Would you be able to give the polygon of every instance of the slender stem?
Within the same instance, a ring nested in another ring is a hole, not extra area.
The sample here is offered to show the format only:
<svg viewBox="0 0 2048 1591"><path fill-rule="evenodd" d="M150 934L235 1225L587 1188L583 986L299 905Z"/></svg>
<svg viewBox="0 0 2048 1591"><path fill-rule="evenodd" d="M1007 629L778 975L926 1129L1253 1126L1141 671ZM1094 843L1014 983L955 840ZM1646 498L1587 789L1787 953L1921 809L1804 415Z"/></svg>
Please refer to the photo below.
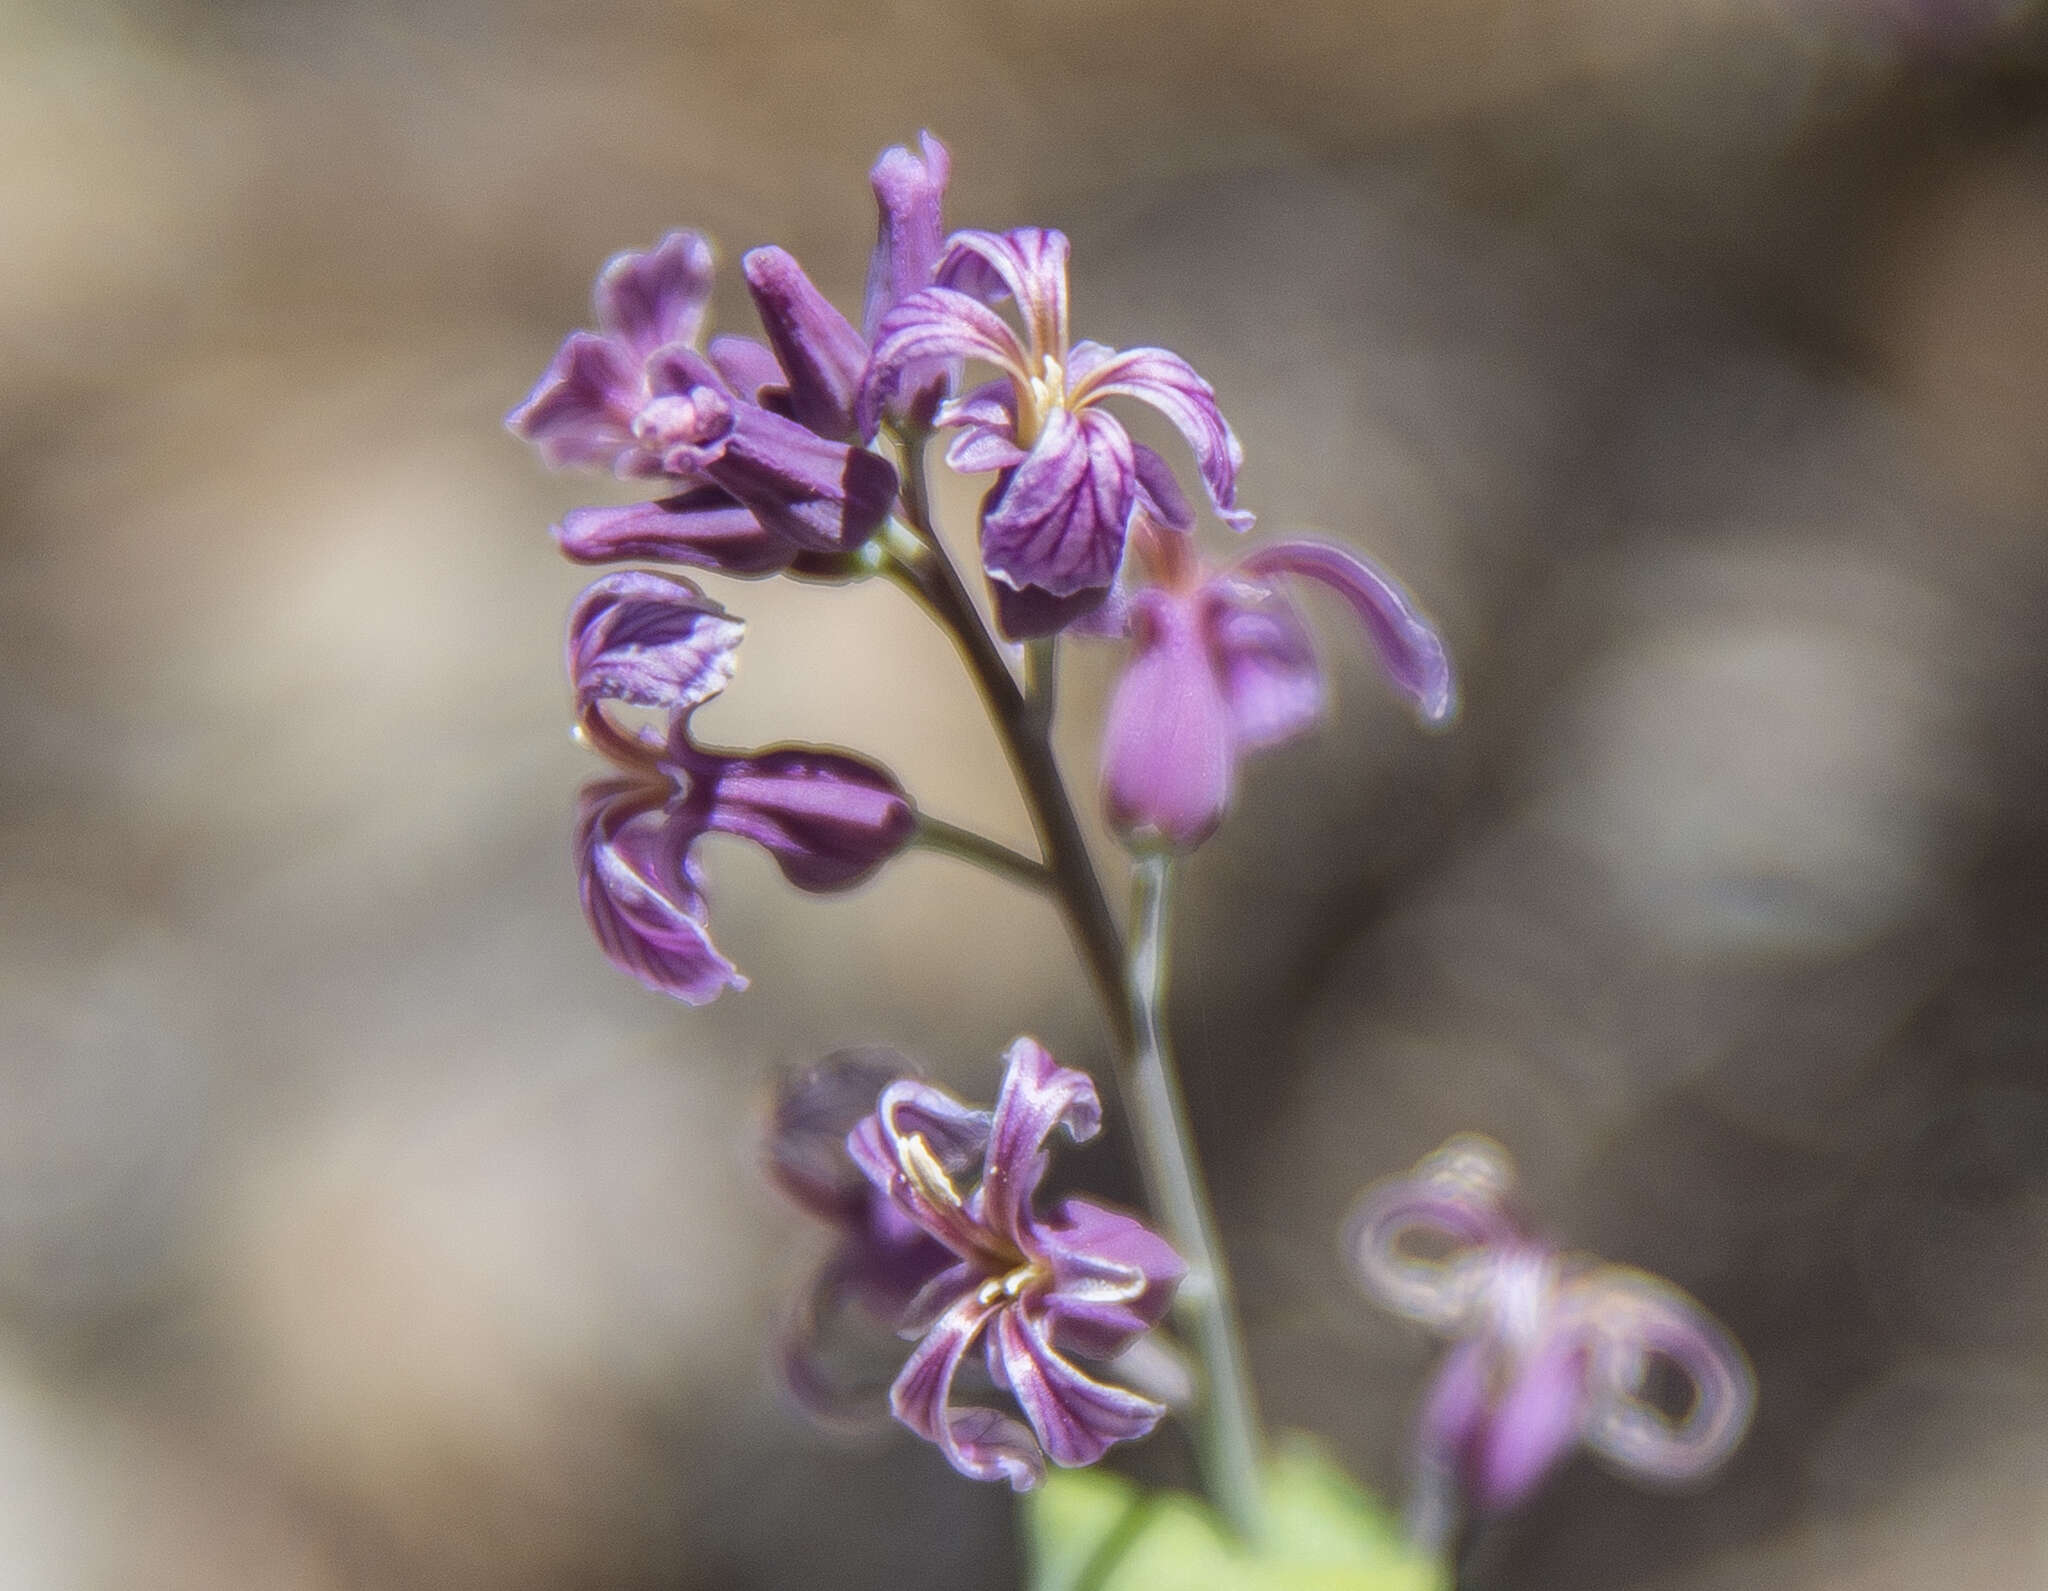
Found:
<svg viewBox="0 0 2048 1591"><path fill-rule="evenodd" d="M1165 1019L1169 957L1168 914L1173 862L1166 854L1142 856L1133 871L1134 907L1126 987L1134 1036L1129 1103L1136 1118L1148 1186L1190 1270L1176 1296L1176 1306L1204 1362L1207 1381L1200 1434L1205 1468L1220 1510L1243 1537L1256 1539L1263 1527L1259 1425L1237 1327L1232 1284L1214 1224L1170 1048Z"/></svg>
<svg viewBox="0 0 2048 1591"><path fill-rule="evenodd" d="M1108 1013L1119 1052L1128 1049L1131 1037L1123 991L1123 945L1043 725L1034 724L1034 711L932 525L923 465L926 437L916 434L904 438L903 518L920 543L920 556L898 560L924 604L956 643L975 678L1020 785L1045 858L1085 966Z"/></svg>
<svg viewBox="0 0 2048 1591"><path fill-rule="evenodd" d="M1028 689L1020 685L932 524L924 470L925 435L903 437L902 527L889 527L891 569L956 643L973 674L1017 778L1045 855L1044 867L1112 1029L1122 1095L1132 1113L1148 1195L1190 1269L1176 1296L1176 1306L1204 1362L1206 1375L1199 1439L1208 1488L1222 1515L1240 1535L1252 1539L1262 1532L1261 1445L1227 1271L1194 1150L1165 1032L1169 860L1148 856L1136 865L1136 931L1128 958L1052 749L1053 653L1025 651Z"/></svg>
<svg viewBox="0 0 2048 1591"><path fill-rule="evenodd" d="M1041 736L1049 734L1056 707L1058 672L1058 639L1056 635L1026 642L1024 653L1024 689L1033 732Z"/></svg>
<svg viewBox="0 0 2048 1591"><path fill-rule="evenodd" d="M1048 891L1053 887L1052 875L1042 862L1027 856L987 836L920 812L912 843L922 848L964 860L1033 890Z"/></svg>

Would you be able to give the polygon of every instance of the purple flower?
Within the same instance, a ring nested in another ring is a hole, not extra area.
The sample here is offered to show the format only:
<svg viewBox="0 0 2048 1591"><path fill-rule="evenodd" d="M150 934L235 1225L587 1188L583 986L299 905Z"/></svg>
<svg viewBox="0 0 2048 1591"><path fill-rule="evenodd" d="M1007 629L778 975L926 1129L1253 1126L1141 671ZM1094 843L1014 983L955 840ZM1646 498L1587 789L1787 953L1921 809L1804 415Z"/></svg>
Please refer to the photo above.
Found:
<svg viewBox="0 0 2048 1591"><path fill-rule="evenodd" d="M1626 1475L1657 1484L1699 1479L1729 1456L1747 1429L1754 1403L1754 1381L1741 1350L1717 1323L1681 1291L1646 1273L1560 1252L1527 1234L1508 1209L1514 1169L1504 1150L1486 1138L1462 1134L1422 1161L1410 1175L1381 1183L1363 1199L1352 1229L1353 1252L1366 1289L1383 1305L1456 1340L1425 1399L1420 1431L1419 1534L1442 1537L1460 1497L1482 1515L1512 1509L1528 1498L1574 1445L1583 1444ZM1665 1406L1672 1392L1683 1392L1674 1414Z"/></svg>
<svg viewBox="0 0 2048 1591"><path fill-rule="evenodd" d="M893 465L850 442L853 398L865 359L865 344L780 250L755 251L745 269L775 351L743 338L716 338L706 354L696 351L711 283L711 249L700 235L679 230L645 253L619 255L600 274L595 295L598 331L572 333L527 399L506 418L510 429L535 443L549 464L609 467L620 476L675 480L683 489L654 503L578 510L556 528L557 541L571 558L587 563L640 556L743 575L777 572L807 554L844 554L858 547L887 520L897 488Z"/></svg>
<svg viewBox="0 0 2048 1591"><path fill-rule="evenodd" d="M1115 580L1132 517L1141 509L1164 524L1187 529L1192 516L1164 460L1134 439L1102 403L1119 395L1150 403L1182 432L1214 507L1234 529L1248 529L1252 516L1235 508L1235 482L1243 455L1205 380L1177 355L1155 347L1117 351L1093 342L1069 344L1067 238L1058 231L1030 228L999 234L969 230L954 234L936 267L933 286L910 296L880 320L860 404L861 433L868 434L905 386L940 363L975 360L996 366L1002 377L944 405L936 423L959 429L947 461L961 472L998 471L981 509L981 547L984 569L997 585L1028 597L1000 614L1006 625L1051 627L1011 633L1049 633L1072 612L1065 599L1099 600ZM1022 336L990 306L1012 299L1024 330Z"/></svg>
<svg viewBox="0 0 2048 1591"><path fill-rule="evenodd" d="M587 589L572 612L566 651L583 737L618 767L619 776L591 783L581 793L575 843L583 908L600 944L614 963L650 988L698 1005L746 981L711 942L705 923L706 905L691 852L698 837L713 831L739 835L769 850L791 883L812 893L852 887L908 844L915 825L914 809L887 771L844 753L796 745L738 754L701 747L690 734L690 715L730 680L743 626L685 579L629 570L604 577ZM625 728L610 712L614 704L665 714L665 728Z"/></svg>
<svg viewBox="0 0 2048 1591"><path fill-rule="evenodd" d="M847 1134L874 1109L885 1088L912 1075L905 1058L887 1049L840 1050L811 1068L785 1076L778 1087L767 1145L769 1173L794 1202L835 1230L838 1240L784 1332L779 1359L785 1383L807 1412L825 1424L861 1426L886 1413L884 1374L871 1386L851 1385L831 1368L824 1345L853 1316L893 1333L918 1292L953 1261L950 1251L921 1229L858 1169L847 1149ZM921 1126L933 1153L951 1174L961 1174L982 1156L987 1140L987 1112L929 1116Z"/></svg>
<svg viewBox="0 0 2048 1591"><path fill-rule="evenodd" d="M1453 675L1436 630L1391 580L1366 561L1337 547L1311 542L1279 542L1260 547L1230 568L1215 572L1198 563L1187 535L1143 522L1136 536L1140 556L1157 581L1127 598L1124 618L1134 651L1109 704L1102 757L1105 800L1112 826L1133 839L1192 848L1214 831L1228 808L1240 756L1297 737L1319 721L1326 695L1324 676L1298 608L1277 582L1282 575L1306 578L1334 590L1348 602L1391 681L1429 724L1445 723L1454 709Z"/></svg>
<svg viewBox="0 0 2048 1591"><path fill-rule="evenodd" d="M1045 1460L1069 1467L1094 1463L1113 1443L1149 1434L1165 1406L1094 1378L1070 1356L1106 1361L1160 1320L1186 1267L1168 1245L1134 1218L1081 1199L1067 1199L1049 1219L1032 1209L1056 1127L1083 1142L1099 1130L1101 1111L1096 1089L1086 1074L1060 1067L1036 1041L1020 1037L1007 1054L1004 1080L993 1112L984 1116L930 1085L906 1079L891 1084L846 1140L849 1153L874 1187L951 1258L909 1306L903 1331L920 1339L890 1392L896 1418L938 1446L961 1474L1027 1489L1043 1479ZM1015 1398L1029 1426L990 1407L955 1405L955 1377L978 1342L994 1385ZM947 1163L946 1152L977 1132L986 1135L978 1184L964 1194L958 1179L966 1167Z"/></svg>

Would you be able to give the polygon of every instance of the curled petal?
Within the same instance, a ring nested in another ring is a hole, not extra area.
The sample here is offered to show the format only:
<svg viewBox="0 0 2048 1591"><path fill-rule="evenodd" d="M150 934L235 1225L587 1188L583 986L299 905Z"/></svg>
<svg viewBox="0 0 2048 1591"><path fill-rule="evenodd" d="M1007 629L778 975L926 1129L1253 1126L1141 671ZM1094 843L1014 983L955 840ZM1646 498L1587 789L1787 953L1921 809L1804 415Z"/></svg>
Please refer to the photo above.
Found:
<svg viewBox="0 0 2048 1591"><path fill-rule="evenodd" d="M1656 1483L1683 1483L1703 1477L1730 1456L1747 1430L1755 1406L1755 1379L1739 1346L1710 1316L1677 1289L1645 1274L1607 1267L1578 1283L1577 1310L1593 1322L1597 1343L1586 1443L1629 1474ZM1652 1364L1660 1358L1676 1368L1690 1384L1691 1401L1684 1413L1674 1418L1648 1400L1646 1383Z"/></svg>
<svg viewBox="0 0 2048 1591"><path fill-rule="evenodd" d="M1035 586L1058 598L1110 587L1117 573L1136 494L1136 467L1130 439L1119 421L1099 411L1076 414L1056 407L1025 461L1003 475L983 506L980 550L989 576L1017 588Z"/></svg>
<svg viewBox="0 0 2048 1591"><path fill-rule="evenodd" d="M901 393L932 368L974 358L996 365L1019 384L1029 382L1029 359L1010 326L988 306L967 294L936 286L914 294L886 314L876 329L874 345L857 404L858 432L863 437L873 436L885 408L895 403Z"/></svg>
<svg viewBox="0 0 2048 1591"><path fill-rule="evenodd" d="M1042 1325L1021 1305L1003 1308L994 1320L995 1352L1001 1359L1003 1382L1017 1399L1048 1458L1065 1467L1083 1466L1096 1462L1115 1443L1148 1435L1166 1411L1164 1405L1088 1376L1054 1349Z"/></svg>
<svg viewBox="0 0 2048 1591"><path fill-rule="evenodd" d="M732 678L744 625L686 580L640 571L624 571L601 578L585 590L571 611L565 661L581 709L586 712L602 700L682 712L716 696Z"/></svg>
<svg viewBox="0 0 2048 1591"><path fill-rule="evenodd" d="M1464 1480L1475 1508L1488 1514L1512 1509L1528 1498L1579 1438L1586 1413L1587 1351L1569 1332L1556 1332L1540 1341L1518 1364L1479 1425L1464 1453Z"/></svg>
<svg viewBox="0 0 2048 1591"><path fill-rule="evenodd" d="M793 542L766 529L753 512L718 487L703 487L654 501L615 507L591 507L572 510L553 531L559 548L573 561L590 564L635 560L659 561L747 578L778 573L789 566L798 553Z"/></svg>
<svg viewBox="0 0 2048 1591"><path fill-rule="evenodd" d="M746 756L719 759L716 769L694 774L709 791L708 828L746 838L770 851L792 885L810 892L831 892L856 885L908 844L915 826L915 812L898 784L885 770L848 755L802 747L786 747Z"/></svg>
<svg viewBox="0 0 2048 1591"><path fill-rule="evenodd" d="M1279 744L1312 728L1321 716L1325 698L1325 679L1299 612L1284 596L1258 584L1222 582L1212 585L1204 617L1210 653L1227 705L1235 745L1240 753Z"/></svg>
<svg viewBox="0 0 2048 1591"><path fill-rule="evenodd" d="M994 1109L979 1203L981 1219L1008 1245L1029 1252L1032 1223L1030 1204L1049 1162L1047 1143L1054 1131L1064 1126L1072 1142L1084 1142L1099 1132L1102 1112L1098 1091L1086 1073L1060 1066L1042 1045L1028 1036L1016 1039L1005 1056L1005 1073Z"/></svg>
<svg viewBox="0 0 2048 1591"><path fill-rule="evenodd" d="M933 276L939 287L957 289L983 301L1015 300L1027 330L1034 364L1065 357L1068 346L1068 266L1071 247L1065 235L1053 229L1022 228L999 234L971 229L953 234Z"/></svg>
<svg viewBox="0 0 2048 1591"><path fill-rule="evenodd" d="M990 1114L966 1106L942 1089L913 1079L903 1079L884 1089L873 1114L856 1123L845 1142L850 1157L876 1189L892 1199L918 1226L964 1259L980 1259L988 1249L983 1230L970 1214L956 1181L988 1143Z"/></svg>
<svg viewBox="0 0 2048 1591"><path fill-rule="evenodd" d="M1112 826L1128 836L1157 838L1182 849L1198 845L1216 829L1228 807L1234 781L1235 755L1229 710L1201 626L1197 603L1159 587L1135 593L1129 604L1134 653L1117 685L1107 713L1101 764L1106 809Z"/></svg>
<svg viewBox="0 0 2048 1591"><path fill-rule="evenodd" d="M712 288L713 256L708 242L695 231L673 230L649 251L621 253L608 262L598 277L593 297L598 328L641 357L668 343L694 344L700 331Z"/></svg>
<svg viewBox="0 0 2048 1591"><path fill-rule="evenodd" d="M579 331L567 338L527 398L507 415L505 423L509 430L534 444L550 467L588 466L612 468L623 474L635 473L640 454L631 425L644 393L639 365L616 341Z"/></svg>
<svg viewBox="0 0 2048 1591"><path fill-rule="evenodd" d="M1211 385L1180 357L1164 349L1140 348L1110 354L1091 343L1075 350L1075 380L1068 402L1080 408L1114 395L1130 396L1154 407L1178 429L1193 451L1198 472L1218 513L1233 530L1250 530L1254 516L1235 507L1236 478L1243 461L1242 447L1222 415Z"/></svg>
<svg viewBox="0 0 2048 1591"><path fill-rule="evenodd" d="M934 1324L910 1356L891 1389L891 1408L897 1418L914 1432L937 1445L958 1472L975 1480L1006 1481L1017 1491L1032 1489L1043 1480L1043 1456L1025 1426L988 1408L953 1408L953 1384L963 1359L1000 1305L985 1304L969 1293Z"/></svg>
<svg viewBox="0 0 2048 1591"><path fill-rule="evenodd" d="M863 326L871 339L887 310L930 283L943 241L942 205L950 174L950 159L945 146L927 131L920 133L920 154L914 154L905 146L894 146L882 154L869 174L879 213L878 232L867 279Z"/></svg>
<svg viewBox="0 0 2048 1591"><path fill-rule="evenodd" d="M1052 1285L1040 1306L1059 1348L1106 1360L1125 1350L1136 1336L1162 1320L1187 1265L1168 1243L1133 1216L1078 1198L1065 1201L1052 1220L1037 1223L1032 1237L1052 1275Z"/></svg>
<svg viewBox="0 0 2048 1591"><path fill-rule="evenodd" d="M1512 1166L1497 1145L1473 1135L1462 1135L1424 1160L1412 1175L1382 1182L1367 1192L1352 1219L1346 1241L1365 1289L1390 1310L1441 1330L1455 1330L1470 1320L1495 1269L1493 1250L1510 1247L1520 1237L1502 1199L1512 1180ZM1414 1247L1418 1238L1432 1253Z"/></svg>
<svg viewBox="0 0 2048 1591"><path fill-rule="evenodd" d="M1290 540L1258 548L1238 566L1243 573L1261 578L1276 574L1292 574L1321 582L1346 600L1362 624L1391 682L1407 697L1428 724L1445 724L1455 711L1455 688L1447 653L1436 629L1392 579L1354 553L1323 543Z"/></svg>
<svg viewBox="0 0 2048 1591"><path fill-rule="evenodd" d="M615 780L588 784L581 794L575 843L583 909L602 949L614 964L649 988L694 1005L706 1004L728 988L743 989L747 981L712 944L704 924L704 900L689 876L685 858L696 831L687 817L661 809L664 792L631 781Z"/></svg>
<svg viewBox="0 0 2048 1591"><path fill-rule="evenodd" d="M846 439L854 435L856 402L869 351L865 340L809 279L795 259L780 247L767 246L748 252L741 266L772 348L787 378L786 413L796 422L824 436Z"/></svg>

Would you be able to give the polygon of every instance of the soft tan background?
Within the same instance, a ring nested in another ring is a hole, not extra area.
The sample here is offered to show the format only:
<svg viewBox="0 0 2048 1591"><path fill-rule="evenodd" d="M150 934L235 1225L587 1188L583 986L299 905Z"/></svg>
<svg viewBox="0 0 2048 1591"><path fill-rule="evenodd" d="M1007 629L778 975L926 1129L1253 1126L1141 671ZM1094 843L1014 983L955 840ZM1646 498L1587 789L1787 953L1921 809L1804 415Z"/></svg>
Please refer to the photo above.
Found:
<svg viewBox="0 0 2048 1591"><path fill-rule="evenodd" d="M1703 1498L1648 1498L1581 1464L1482 1546L1478 1584L1521 1591L2002 1591L2048 1581L2048 548L2048 49L2035 11L1990 0L1339 0L1288 7L1055 0L946 4L0 3L0 1069L0 1585L33 1590L1003 1585L1015 1574L1006 1503L910 1444L834 1449L790 1418L761 1369L763 1341L816 1245L759 1181L751 1136L765 1078L844 1040L897 1041L965 1089L987 1092L1002 1041L1028 1026L1082 1065L1100 1061L1092 1018L1047 913L937 859L913 857L852 898L797 900L757 855L709 847L716 929L757 986L701 1014L644 995L600 961L576 912L565 844L575 781L557 632L577 580L544 531L591 483L549 478L497 425L584 307L595 265L686 221L741 249L781 240L852 303L872 226L863 174L877 148L933 126L955 152L954 221L1059 224L1076 238L1078 332L1176 346L1217 382L1251 455L1245 494L1268 528L1351 536L1395 568L1443 620L1464 672L1466 716L1452 737L1418 737L1322 608L1342 703L1330 733L1254 767L1238 821L1190 868L1179 1019L1272 1416L1317 1427L1390 1492L1428 1347L1353 1295L1333 1235L1352 1193L1463 1126L1503 1136L1560 1235L1679 1278L1752 1345L1764 1404L1750 1447ZM890 758L929 807L1021 837L1021 820L947 651L888 593L730 587L753 628L740 681L709 719L723 739L828 738ZM1073 668L1069 756L1084 784L1106 658ZM1115 1144L1067 1167L1101 1189L1125 1189Z"/></svg>

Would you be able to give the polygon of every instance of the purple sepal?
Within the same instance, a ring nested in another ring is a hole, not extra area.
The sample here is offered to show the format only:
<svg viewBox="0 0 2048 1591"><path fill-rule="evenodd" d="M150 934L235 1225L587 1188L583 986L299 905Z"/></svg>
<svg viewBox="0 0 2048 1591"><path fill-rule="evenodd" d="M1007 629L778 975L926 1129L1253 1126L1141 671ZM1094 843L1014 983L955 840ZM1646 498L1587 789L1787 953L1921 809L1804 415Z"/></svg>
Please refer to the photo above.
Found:
<svg viewBox="0 0 2048 1591"><path fill-rule="evenodd" d="M847 552L867 541L889 516L898 486L895 467L875 453L823 438L795 422L751 404L734 408L730 429L694 450L679 449L670 457L700 472L754 512L762 525L802 549L821 552Z"/></svg>
<svg viewBox="0 0 2048 1591"><path fill-rule="evenodd" d="M1131 839L1187 848L1200 844L1221 822L1231 795L1235 762L1230 715L1204 630L1201 593L1191 599L1157 588L1136 592L1129 602L1134 655L1116 685L1106 717L1101 765L1106 812L1113 827Z"/></svg>
<svg viewBox="0 0 2048 1591"><path fill-rule="evenodd" d="M1100 1129L1100 1099L1087 1076L1060 1066L1028 1037L1012 1045L998 1102L987 1122L980 1183L963 1194L959 1167L946 1163L929 1129L971 1117L964 1107L924 1085L893 1083L848 1139L849 1152L877 1190L959 1259L929 1282L905 1322L922 1337L891 1391L891 1407L902 1422L937 1445L961 1474L1027 1489L1042 1480L1045 1461L1074 1466L1094 1462L1114 1443L1147 1434L1164 1412L1164 1405L1093 1377L1068 1356L1111 1357L1160 1320L1185 1269L1172 1250L1133 1218L1072 1199L1050 1221L1035 1214L1034 1196L1047 1167L1047 1142L1061 1128L1079 1142ZM979 1342L996 1386L1016 1398L1024 1423L989 1408L954 1404L957 1370Z"/></svg>
<svg viewBox="0 0 2048 1591"><path fill-rule="evenodd" d="M1447 653L1437 630L1390 577L1356 554L1328 544L1303 541L1284 541L1257 548L1238 566L1243 574L1261 578L1284 573L1315 580L1341 595L1351 607L1371 641L1390 680L1407 696L1427 723L1446 723L1455 711L1455 689Z"/></svg>
<svg viewBox="0 0 2048 1591"><path fill-rule="evenodd" d="M680 714L716 696L733 676L744 625L686 580L640 571L625 571L603 577L584 590L571 612L566 645L566 668L583 714L608 700Z"/></svg>
<svg viewBox="0 0 2048 1591"><path fill-rule="evenodd" d="M855 407L868 357L867 342L811 282L795 259L779 246L754 249L743 258L742 269L772 349L787 378L786 412L792 420L824 437L849 441L855 434Z"/></svg>
<svg viewBox="0 0 2048 1591"><path fill-rule="evenodd" d="M989 589L998 630L1007 640L1020 641L1055 635L1081 624L1103 609L1112 594L1109 589L1084 590L1067 597L1057 597L1037 587L1013 588L1000 582L991 582Z"/></svg>
<svg viewBox="0 0 2048 1591"><path fill-rule="evenodd" d="M574 562L590 564L649 559L743 577L777 574L791 565L799 550L786 538L764 528L755 514L720 488L708 486L649 502L613 507L590 507L571 510L553 532L560 550Z"/></svg>
<svg viewBox="0 0 2048 1591"><path fill-rule="evenodd" d="M593 782L581 791L575 841L582 905L598 943L615 965L650 989L698 1006L729 989L745 989L747 981L711 943L704 922L704 900L690 872L686 851L694 834L662 809L663 792L632 779Z"/></svg>
<svg viewBox="0 0 2048 1591"><path fill-rule="evenodd" d="M765 393L785 386L784 373L773 352L764 344L751 338L728 334L712 338L705 354L729 390L749 402L761 404Z"/></svg>
<svg viewBox="0 0 2048 1591"><path fill-rule="evenodd" d="M768 850L792 885L809 892L834 892L859 883L908 844L915 827L915 811L898 783L885 770L849 755L806 747L783 747L732 758L691 751L687 765L709 804L706 828L748 839Z"/></svg>

